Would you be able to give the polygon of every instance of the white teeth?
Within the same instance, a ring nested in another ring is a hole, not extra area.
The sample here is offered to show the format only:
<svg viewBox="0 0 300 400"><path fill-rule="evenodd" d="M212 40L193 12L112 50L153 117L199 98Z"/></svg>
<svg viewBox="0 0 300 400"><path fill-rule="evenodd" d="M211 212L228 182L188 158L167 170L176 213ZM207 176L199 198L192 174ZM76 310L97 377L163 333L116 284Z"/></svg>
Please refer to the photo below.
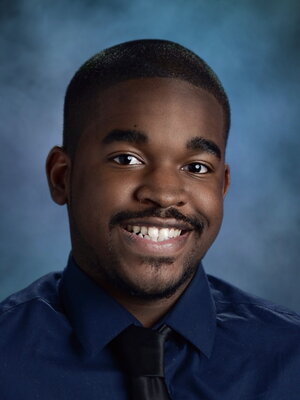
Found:
<svg viewBox="0 0 300 400"><path fill-rule="evenodd" d="M148 231L147 227L142 226L141 228L141 232L143 235L147 235Z"/></svg>
<svg viewBox="0 0 300 400"><path fill-rule="evenodd" d="M155 227L149 227L148 230L148 234L152 240L157 241L159 234L159 229Z"/></svg>
<svg viewBox="0 0 300 400"><path fill-rule="evenodd" d="M154 241L162 241L166 240L180 236L181 232L181 230L173 228L160 228L152 226L153 227L140 226L136 225L136 226L129 225L126 227L129 232L132 232L136 234L141 237Z"/></svg>
<svg viewBox="0 0 300 400"><path fill-rule="evenodd" d="M163 228L159 230L158 242L159 241L163 241L168 239L169 238L168 233L169 233L169 229L167 228Z"/></svg>
<svg viewBox="0 0 300 400"><path fill-rule="evenodd" d="M173 228L172 227L169 231L169 237L171 238L175 237L174 236L175 229Z"/></svg>
<svg viewBox="0 0 300 400"><path fill-rule="evenodd" d="M137 234L138 233L140 232L140 227L138 226L133 226L133 232Z"/></svg>

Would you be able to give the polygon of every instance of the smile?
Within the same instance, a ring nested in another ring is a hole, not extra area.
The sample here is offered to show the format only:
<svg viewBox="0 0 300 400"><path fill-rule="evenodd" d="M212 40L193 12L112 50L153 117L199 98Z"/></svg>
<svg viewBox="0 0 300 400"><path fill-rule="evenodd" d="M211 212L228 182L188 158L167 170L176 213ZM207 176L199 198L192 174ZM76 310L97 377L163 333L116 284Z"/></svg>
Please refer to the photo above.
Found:
<svg viewBox="0 0 300 400"><path fill-rule="evenodd" d="M120 237L125 246L129 251L139 255L158 256L175 256L180 254L185 246L192 232L191 228L185 224L175 223L174 224L162 222L155 224L155 221L148 221L145 223L136 221L131 224L125 224L119 227Z"/></svg>
<svg viewBox="0 0 300 400"><path fill-rule="evenodd" d="M153 226L147 227L148 226L131 225L127 225L125 228L127 231L133 233L141 238L157 242L160 242L168 240L180 236L183 231L181 229L171 228L162 228Z"/></svg>

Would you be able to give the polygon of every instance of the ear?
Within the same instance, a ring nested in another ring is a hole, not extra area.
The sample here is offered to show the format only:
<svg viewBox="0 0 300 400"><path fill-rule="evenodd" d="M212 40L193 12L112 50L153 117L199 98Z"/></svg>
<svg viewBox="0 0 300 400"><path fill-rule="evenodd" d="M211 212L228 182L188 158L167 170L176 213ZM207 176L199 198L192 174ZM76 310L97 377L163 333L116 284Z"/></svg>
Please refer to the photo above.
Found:
<svg viewBox="0 0 300 400"><path fill-rule="evenodd" d="M230 185L230 168L228 164L225 164L224 169L224 175L223 192L223 197L225 197L227 193L228 189Z"/></svg>
<svg viewBox="0 0 300 400"><path fill-rule="evenodd" d="M68 202L69 187L69 181L71 166L71 162L69 157L63 149L63 148L56 146L50 150L46 162L46 170L48 182L49 187L52 199L58 204L62 205Z"/></svg>

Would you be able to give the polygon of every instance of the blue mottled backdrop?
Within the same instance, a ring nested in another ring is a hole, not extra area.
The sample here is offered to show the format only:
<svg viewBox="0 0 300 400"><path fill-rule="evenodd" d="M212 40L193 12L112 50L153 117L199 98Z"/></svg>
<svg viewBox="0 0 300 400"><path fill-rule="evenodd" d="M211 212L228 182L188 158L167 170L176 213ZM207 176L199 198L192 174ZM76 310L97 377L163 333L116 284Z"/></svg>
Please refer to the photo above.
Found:
<svg viewBox="0 0 300 400"><path fill-rule="evenodd" d="M0 118L0 181L1 185L0 200L1 219L0 236L0 299L24 286L48 271L62 269L65 265L70 246L66 209L51 202L44 173L44 163L48 151L53 145L61 143L63 96L66 86L76 69L89 57L105 47L124 41L139 38L162 38L177 41L196 52L212 66L223 82L231 101L233 119L227 157L232 169L232 186L226 201L223 228L215 244L205 259L206 270L258 295L300 311L299 235L300 217L300 170L299 166L300 144L300 48L300 4L298 0L244 0L166 0L48 1L34 0L2 1L0 7L0 91L1 95Z"/></svg>

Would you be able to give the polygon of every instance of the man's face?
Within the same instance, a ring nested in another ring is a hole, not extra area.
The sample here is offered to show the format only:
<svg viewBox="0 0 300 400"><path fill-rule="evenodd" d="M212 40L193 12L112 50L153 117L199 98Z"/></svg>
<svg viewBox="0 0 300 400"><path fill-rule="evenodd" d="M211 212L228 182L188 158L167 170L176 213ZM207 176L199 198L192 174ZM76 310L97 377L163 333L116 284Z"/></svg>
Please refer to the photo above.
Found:
<svg viewBox="0 0 300 400"><path fill-rule="evenodd" d="M228 185L228 169L224 162L224 119L222 107L211 94L184 81L164 78L146 78L122 82L101 92L95 109L91 110L90 119L80 139L72 168L68 200L73 253L78 264L105 287L112 289L116 287L142 298L158 298L168 296L190 281L199 261L215 239L221 224L223 208L223 198Z"/></svg>

